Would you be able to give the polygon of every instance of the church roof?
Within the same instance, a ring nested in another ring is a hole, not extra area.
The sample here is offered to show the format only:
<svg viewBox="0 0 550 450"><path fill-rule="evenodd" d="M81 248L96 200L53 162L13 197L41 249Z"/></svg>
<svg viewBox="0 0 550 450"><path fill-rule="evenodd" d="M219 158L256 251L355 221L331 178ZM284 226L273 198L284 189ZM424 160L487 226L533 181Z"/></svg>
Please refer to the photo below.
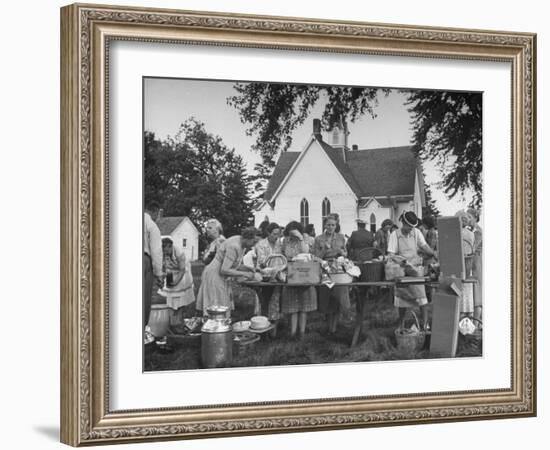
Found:
<svg viewBox="0 0 550 450"><path fill-rule="evenodd" d="M393 147L350 151L346 152L346 164L359 184L362 197L383 196L396 196L413 195L415 190L415 178L417 171L417 160L410 145L401 147Z"/></svg>
<svg viewBox="0 0 550 450"><path fill-rule="evenodd" d="M357 197L405 196L414 195L415 185L414 187L415 178L418 168L418 163L411 146L392 147L357 150L346 150L344 159L342 149L334 148L322 140L317 138L318 142ZM301 152L283 152L277 163L263 198L270 201L275 193L298 158Z"/></svg>
<svg viewBox="0 0 550 450"><path fill-rule="evenodd" d="M287 174L290 170L294 163L298 158L301 152L291 152L287 151L282 153L281 154L269 182L263 198L269 202L283 181Z"/></svg>

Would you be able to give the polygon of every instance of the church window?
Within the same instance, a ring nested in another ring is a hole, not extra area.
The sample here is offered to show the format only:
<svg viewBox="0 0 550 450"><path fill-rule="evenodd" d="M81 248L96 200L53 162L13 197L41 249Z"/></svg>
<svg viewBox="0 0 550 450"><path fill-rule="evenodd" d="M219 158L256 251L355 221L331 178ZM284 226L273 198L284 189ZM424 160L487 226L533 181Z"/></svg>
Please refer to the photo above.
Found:
<svg viewBox="0 0 550 450"><path fill-rule="evenodd" d="M322 219L321 223L324 223L328 215L330 215L331 211L331 204L329 199L325 197L322 202Z"/></svg>
<svg viewBox="0 0 550 450"><path fill-rule="evenodd" d="M374 213L371 213L370 218L370 231L374 233L376 232L376 217Z"/></svg>
<svg viewBox="0 0 550 450"><path fill-rule="evenodd" d="M300 207L300 220L301 224L305 227L309 224L309 205L308 201L304 198L301 200Z"/></svg>

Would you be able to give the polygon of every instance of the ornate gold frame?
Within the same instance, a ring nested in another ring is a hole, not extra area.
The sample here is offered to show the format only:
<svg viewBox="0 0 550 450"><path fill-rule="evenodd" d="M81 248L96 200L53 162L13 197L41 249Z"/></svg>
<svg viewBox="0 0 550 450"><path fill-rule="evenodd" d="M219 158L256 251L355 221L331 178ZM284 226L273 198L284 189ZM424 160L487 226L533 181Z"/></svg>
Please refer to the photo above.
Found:
<svg viewBox="0 0 550 450"><path fill-rule="evenodd" d="M534 34L305 19L74 4L61 9L61 323L61 440L73 446L136 441L320 430L343 428L527 416L536 414L536 341L535 328L536 250L535 130L536 38ZM195 42L216 45L428 57L507 61L512 65L512 337L512 385L509 389L382 397L264 403L230 406L111 412L108 404L107 265L108 155L107 151L106 66L110 41L115 39L166 42Z"/></svg>

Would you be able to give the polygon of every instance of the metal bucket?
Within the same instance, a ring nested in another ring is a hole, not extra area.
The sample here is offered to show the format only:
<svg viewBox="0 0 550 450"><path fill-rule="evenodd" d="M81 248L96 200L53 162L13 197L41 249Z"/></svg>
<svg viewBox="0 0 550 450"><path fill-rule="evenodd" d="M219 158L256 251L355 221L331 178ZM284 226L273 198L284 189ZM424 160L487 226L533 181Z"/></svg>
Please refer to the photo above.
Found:
<svg viewBox="0 0 550 450"><path fill-rule="evenodd" d="M215 368L230 367L232 362L233 352L233 334L230 330L229 332L213 333L202 333L201 338L201 359L203 368Z"/></svg>
<svg viewBox="0 0 550 450"><path fill-rule="evenodd" d="M227 316L230 308L218 306L207 308L208 319L201 328L201 359L203 368L214 368L227 367L231 366L233 353L233 333L229 318Z"/></svg>
<svg viewBox="0 0 550 450"><path fill-rule="evenodd" d="M151 308L148 324L153 335L158 338L163 337L167 335L170 323L170 319L171 313L170 308L165 304L153 304Z"/></svg>

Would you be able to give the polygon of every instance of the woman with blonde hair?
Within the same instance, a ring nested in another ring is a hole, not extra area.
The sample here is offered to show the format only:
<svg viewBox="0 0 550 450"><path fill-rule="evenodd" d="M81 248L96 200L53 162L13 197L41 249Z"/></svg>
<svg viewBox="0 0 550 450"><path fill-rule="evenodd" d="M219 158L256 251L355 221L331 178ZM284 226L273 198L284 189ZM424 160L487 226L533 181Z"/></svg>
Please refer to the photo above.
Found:
<svg viewBox="0 0 550 450"><path fill-rule="evenodd" d="M245 251L253 247L256 242L256 235L258 230L252 227L244 229L240 235L232 236L221 243L211 263L207 265L203 272L201 285L198 292L196 309L205 315L209 306L228 306L230 310L234 309L234 304L232 294L232 290L233 278L244 278L250 280L255 280L254 270L242 265L242 261Z"/></svg>
<svg viewBox="0 0 550 450"><path fill-rule="evenodd" d="M211 241L207 249L204 254L203 258L203 262L207 265L213 260L216 253L221 244L227 239L223 235L223 228L221 223L217 219L213 218L206 221L206 233L209 240Z"/></svg>

